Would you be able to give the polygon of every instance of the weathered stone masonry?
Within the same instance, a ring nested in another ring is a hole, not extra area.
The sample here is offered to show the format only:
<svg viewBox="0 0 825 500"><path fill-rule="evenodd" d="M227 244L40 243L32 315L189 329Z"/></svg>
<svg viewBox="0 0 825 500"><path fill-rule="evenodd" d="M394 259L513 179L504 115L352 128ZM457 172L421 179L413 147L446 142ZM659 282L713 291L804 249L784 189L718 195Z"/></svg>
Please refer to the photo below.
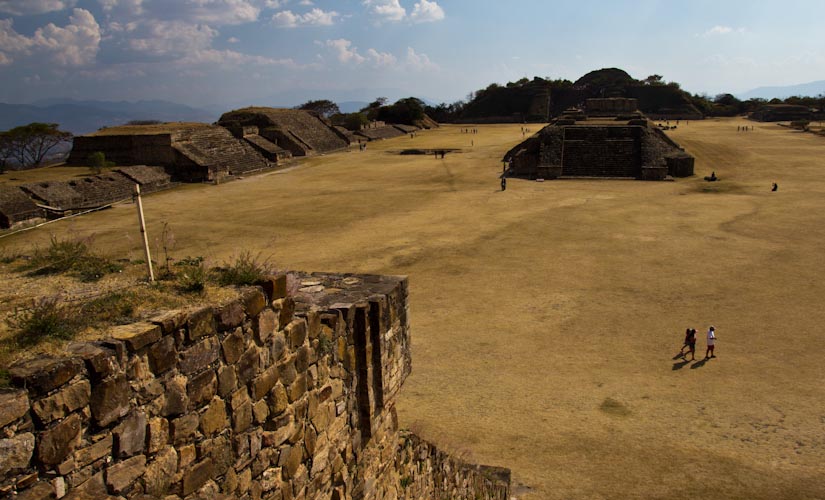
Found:
<svg viewBox="0 0 825 500"><path fill-rule="evenodd" d="M463 463L408 432L398 431L395 398L411 367L406 278L359 275L303 275L302 288L293 296L286 296L286 279L282 276L243 291L239 299L220 306L169 312L149 321L113 328L110 339L69 345L66 358L37 358L10 368L14 388L0 393L0 497L16 495L18 499L65 498L142 498L357 499L508 499L510 471Z"/></svg>

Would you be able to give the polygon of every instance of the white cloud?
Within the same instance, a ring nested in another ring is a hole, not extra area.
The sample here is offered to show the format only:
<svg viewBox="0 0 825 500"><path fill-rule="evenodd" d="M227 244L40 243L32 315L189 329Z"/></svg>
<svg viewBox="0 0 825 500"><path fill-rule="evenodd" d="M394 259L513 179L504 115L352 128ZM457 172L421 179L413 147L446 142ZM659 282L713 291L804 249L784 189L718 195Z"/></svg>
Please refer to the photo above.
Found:
<svg viewBox="0 0 825 500"><path fill-rule="evenodd" d="M353 47L351 41L344 39L338 39L334 40L327 40L325 45L332 50L339 62L346 64L350 63L359 64L364 62L365 58L358 53L357 48Z"/></svg>
<svg viewBox="0 0 825 500"><path fill-rule="evenodd" d="M143 5L143 0L98 0L104 12L110 13L117 10L117 11L125 13L129 15L140 15L144 12Z"/></svg>
<svg viewBox="0 0 825 500"><path fill-rule="evenodd" d="M244 54L236 51L226 50L205 49L191 52L176 62L179 64L188 65L201 65L203 64L212 66L217 65L222 66L231 65L235 66L242 65L249 65L270 66L274 65L291 66L295 66L293 59L274 59L260 56Z"/></svg>
<svg viewBox="0 0 825 500"><path fill-rule="evenodd" d="M154 56L181 56L190 52L209 48L214 37L218 36L218 32L207 25L196 25L175 21L156 21L147 25L148 29L139 36L129 40L129 46L132 50Z"/></svg>
<svg viewBox="0 0 825 500"><path fill-rule="evenodd" d="M12 59L8 57L5 53L1 52L0 53L0 66L8 65L12 63Z"/></svg>
<svg viewBox="0 0 825 500"><path fill-rule="evenodd" d="M406 65L411 69L419 71L430 70L437 70L439 66L432 62L426 54L417 54L414 49L408 46L407 50Z"/></svg>
<svg viewBox="0 0 825 500"><path fill-rule="evenodd" d="M304 14L296 14L289 10L278 12L272 16L272 21L276 26L290 28L301 26L326 26L333 25L336 17L340 16L339 12L331 11L324 11L314 7L311 11Z"/></svg>
<svg viewBox="0 0 825 500"><path fill-rule="evenodd" d="M0 0L0 12L18 16L20 15L41 14L50 12L59 11L74 7L76 0Z"/></svg>
<svg viewBox="0 0 825 500"><path fill-rule="evenodd" d="M78 66L93 63L98 52L101 38L100 26L90 12L84 9L76 8L70 17L70 24L63 28L51 23L35 31L34 44L52 53L52 59L58 64L64 66Z"/></svg>
<svg viewBox="0 0 825 500"><path fill-rule="evenodd" d="M363 5L367 6L371 12L375 15L382 21L386 21L397 22L403 20L407 14L406 9L400 5L399 0L363 0Z"/></svg>
<svg viewBox="0 0 825 500"><path fill-rule="evenodd" d="M745 28L734 28L727 26L720 25L716 25L700 35L704 37L716 36L720 36L734 34L741 34L745 33Z"/></svg>
<svg viewBox="0 0 825 500"><path fill-rule="evenodd" d="M397 63L397 58L393 54L384 52L379 52L373 48L367 49L367 57L373 65L380 67L386 67L393 66Z"/></svg>
<svg viewBox="0 0 825 500"><path fill-rule="evenodd" d="M257 21L260 9L249 0L184 0L182 11L187 19L197 22L207 23L215 25L231 25Z"/></svg>
<svg viewBox="0 0 825 500"><path fill-rule="evenodd" d="M59 66L79 66L91 64L95 59L99 48L101 37L100 27L93 16L89 11L77 8L72 13L69 24L64 27L57 26L52 23L37 29L32 37L27 37L16 32L13 27L11 19L0 20L0 47L4 64L10 64L16 57L33 55L40 51L50 58L52 62Z"/></svg>
<svg viewBox="0 0 825 500"><path fill-rule="evenodd" d="M239 43L241 41L237 38L235 37L231 37L227 39L227 42L233 44Z"/></svg>
<svg viewBox="0 0 825 500"><path fill-rule="evenodd" d="M445 16L444 10L438 5L436 1L421 0L415 4L412 12L410 15L410 19L415 22L433 22L443 20Z"/></svg>
<svg viewBox="0 0 825 500"><path fill-rule="evenodd" d="M288 0L265 0L264 3L264 7L271 9L276 9L284 7L288 2Z"/></svg>
<svg viewBox="0 0 825 500"><path fill-rule="evenodd" d="M299 3L299 5L304 6L313 6L314 4L315 3L311 0L300 0Z"/></svg>

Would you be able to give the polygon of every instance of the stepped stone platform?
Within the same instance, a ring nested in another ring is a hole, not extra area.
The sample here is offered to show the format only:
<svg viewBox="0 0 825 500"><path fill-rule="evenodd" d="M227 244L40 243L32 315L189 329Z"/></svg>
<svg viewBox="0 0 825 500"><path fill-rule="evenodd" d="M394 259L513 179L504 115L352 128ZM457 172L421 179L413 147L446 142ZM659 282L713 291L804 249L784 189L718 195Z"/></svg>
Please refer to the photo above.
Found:
<svg viewBox="0 0 825 500"><path fill-rule="evenodd" d="M307 156L326 153L346 148L349 144L345 136L317 115L307 111L300 110L263 107L250 107L228 112L221 116L217 124L230 130L237 136L239 131L246 127L257 127L259 136L290 152L293 156Z"/></svg>
<svg viewBox="0 0 825 500"><path fill-rule="evenodd" d="M98 151L103 152L108 160L120 165L149 165L165 167L174 180L193 182L217 180L221 178L271 167L272 163L261 155L249 143L236 139L226 128L200 123L168 123L157 125L135 125L105 128L89 135L76 137L67 163L71 165L86 165L90 155Z"/></svg>
<svg viewBox="0 0 825 500"><path fill-rule="evenodd" d="M44 211L20 188L0 185L0 228L7 229L19 223L38 218L44 217Z"/></svg>
<svg viewBox="0 0 825 500"><path fill-rule="evenodd" d="M645 119L634 117L626 122L620 117L605 117L595 120L577 120L569 113L509 151L504 157L509 166L506 175L512 177L554 179L562 177L630 178L644 180L665 180L668 176L681 177L693 175L693 157L683 151L681 147ZM600 111L606 109L626 111L634 106L632 100L613 101L597 100Z"/></svg>
<svg viewBox="0 0 825 500"><path fill-rule="evenodd" d="M364 138L370 141L377 140L388 139L402 136L407 133L398 127L391 125L380 126L382 127L364 129L354 132L356 136Z"/></svg>

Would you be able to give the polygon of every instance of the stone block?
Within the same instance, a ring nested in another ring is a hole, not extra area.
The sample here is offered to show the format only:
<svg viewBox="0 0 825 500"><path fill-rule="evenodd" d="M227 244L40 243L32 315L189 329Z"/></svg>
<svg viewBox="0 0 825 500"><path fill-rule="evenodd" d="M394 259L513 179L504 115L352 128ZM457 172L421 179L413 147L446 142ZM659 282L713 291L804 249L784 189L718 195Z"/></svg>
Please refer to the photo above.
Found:
<svg viewBox="0 0 825 500"><path fill-rule="evenodd" d="M182 373L189 375L199 372L208 367L218 359L220 344L216 336L204 338L205 339L180 352L179 368Z"/></svg>
<svg viewBox="0 0 825 500"><path fill-rule="evenodd" d="M104 479L104 473L100 472L83 481L70 491L63 500L115 500L115 497L108 495Z"/></svg>
<svg viewBox="0 0 825 500"><path fill-rule="evenodd" d="M66 350L73 355L78 356L84 360L87 369L93 379L98 380L108 377L116 373L120 368L117 354L115 350L104 346L103 343L82 342L70 343Z"/></svg>
<svg viewBox="0 0 825 500"><path fill-rule="evenodd" d="M118 458L125 458L144 453L146 439L147 419L145 414L141 411L135 411L125 418L113 431L115 450L115 456Z"/></svg>
<svg viewBox="0 0 825 500"><path fill-rule="evenodd" d="M237 364L237 372L238 378L241 384L244 385L250 382L260 371L260 355L257 347L253 345L243 353Z"/></svg>
<svg viewBox="0 0 825 500"><path fill-rule="evenodd" d="M162 409L162 416L166 417L180 415L184 413L188 407L189 401L186 388L187 388L188 379L180 374L167 380L165 384L166 389L164 405Z"/></svg>
<svg viewBox="0 0 825 500"><path fill-rule="evenodd" d="M310 310L307 314L306 320L307 322L308 335L310 340L314 340L318 338L321 332L321 313L316 310Z"/></svg>
<svg viewBox="0 0 825 500"><path fill-rule="evenodd" d="M222 342L222 346L223 356L226 363L231 365L237 363L244 351L245 347L245 342L242 330L241 328L236 328L232 333L226 336Z"/></svg>
<svg viewBox="0 0 825 500"><path fill-rule="evenodd" d="M249 491L251 487L252 478L250 469L245 469L238 473L238 494L242 495Z"/></svg>
<svg viewBox="0 0 825 500"><path fill-rule="evenodd" d="M174 366L177 360L177 350L175 346L175 342L173 336L164 336L157 342L151 345L148 352L151 371L157 375L165 372Z"/></svg>
<svg viewBox="0 0 825 500"><path fill-rule="evenodd" d="M268 276L259 284L270 303L273 301L286 297L287 291L287 279L285 274L280 274L282 275Z"/></svg>
<svg viewBox="0 0 825 500"><path fill-rule="evenodd" d="M243 304L236 300L219 308L215 312L215 319L218 331L227 331L233 329L242 325L245 317Z"/></svg>
<svg viewBox="0 0 825 500"><path fill-rule="evenodd" d="M189 465L194 462L197 456L196 448L194 444L189 444L182 446L178 447L179 458L178 467L178 471L182 471Z"/></svg>
<svg viewBox="0 0 825 500"><path fill-rule="evenodd" d="M266 420L269 414L269 407L266 401L262 399L253 405L253 415L255 422L259 424L263 424Z"/></svg>
<svg viewBox="0 0 825 500"><path fill-rule="evenodd" d="M213 309L210 305L190 312L189 317L186 323L187 339L192 342L204 337L216 334L217 333Z"/></svg>
<svg viewBox="0 0 825 500"><path fill-rule="evenodd" d="M148 453L152 454L156 453L162 449L168 444L170 432L169 423L167 419L160 417L149 419L147 431L147 449Z"/></svg>
<svg viewBox="0 0 825 500"><path fill-rule="evenodd" d="M294 382L298 375L295 364L295 358L293 357L284 361L278 365L280 380L286 385L290 385Z"/></svg>
<svg viewBox="0 0 825 500"><path fill-rule="evenodd" d="M217 379L214 370L210 369L192 377L189 381L187 388L189 399L189 406L190 410L201 406L210 400L216 394L217 388Z"/></svg>
<svg viewBox="0 0 825 500"><path fill-rule="evenodd" d="M247 400L235 409L232 414L233 424L233 432L244 432L251 426L253 418L252 409L252 403Z"/></svg>
<svg viewBox="0 0 825 500"><path fill-rule="evenodd" d="M127 491L137 479L144 475L146 468L146 457L143 455L139 455L109 466L105 473L105 481L108 488L112 493L119 495Z"/></svg>
<svg viewBox="0 0 825 500"><path fill-rule="evenodd" d="M200 455L206 457L211 458L215 469L215 476L223 476L230 469L234 459L231 443L226 436L219 436L213 439L206 440L202 443Z"/></svg>
<svg viewBox="0 0 825 500"><path fill-rule="evenodd" d="M4 427L9 424L19 419L25 415L29 409L29 400L26 391L22 390L4 389L0 389L0 428Z"/></svg>
<svg viewBox="0 0 825 500"><path fill-rule="evenodd" d="M68 458L69 454L73 452L79 442L81 434L81 417L77 414L72 414L55 425L44 431L38 436L37 453L38 460L47 465L58 465Z"/></svg>
<svg viewBox="0 0 825 500"><path fill-rule="evenodd" d="M273 365L268 368L259 376L254 379L251 384L252 394L252 399L256 401L264 398L279 380L278 369L276 365Z"/></svg>
<svg viewBox="0 0 825 500"><path fill-rule="evenodd" d="M212 436L221 432L227 427L228 421L225 401L219 397L215 396L211 401L207 409L200 418L200 426L202 433L206 436Z"/></svg>
<svg viewBox="0 0 825 500"><path fill-rule="evenodd" d="M284 298L273 301L272 308L278 312L279 316L279 325L288 325L292 321L295 310L295 301L290 297L286 297Z"/></svg>
<svg viewBox="0 0 825 500"><path fill-rule="evenodd" d="M282 331L278 331L272 337L269 342L270 359L275 362L281 359L284 355L288 353L286 349L286 339L284 334Z"/></svg>
<svg viewBox="0 0 825 500"><path fill-rule="evenodd" d="M34 451L35 445L35 438L33 434L29 433L24 433L12 437L8 439L0 439L0 477L13 470L27 468Z"/></svg>
<svg viewBox="0 0 825 500"><path fill-rule="evenodd" d="M306 322L302 319L295 319L288 324L285 328L285 333L288 344L292 349L296 349L303 344L307 336Z"/></svg>
<svg viewBox="0 0 825 500"><path fill-rule="evenodd" d="M84 467L106 456L113 454L113 436L107 433L103 438L91 445L77 450L74 454L74 459L78 467Z"/></svg>
<svg viewBox="0 0 825 500"><path fill-rule="evenodd" d="M214 474L214 466L212 460L208 458L196 464L190 469L183 473L183 488L182 492L184 496L191 494L205 484Z"/></svg>
<svg viewBox="0 0 825 500"><path fill-rule="evenodd" d="M96 384L92 389L90 401L90 407L92 415L97 425L101 427L107 426L127 414L129 410L131 391L130 385L123 374L119 374L104 380Z"/></svg>
<svg viewBox="0 0 825 500"><path fill-rule="evenodd" d="M113 339L124 342L130 351L134 352L160 339L162 334L161 327L156 324L149 322L139 322L126 325L121 325L110 328L109 333Z"/></svg>
<svg viewBox="0 0 825 500"><path fill-rule="evenodd" d="M191 414L180 417L171 421L171 431L175 445L179 445L191 441L196 435L200 421L198 414Z"/></svg>
<svg viewBox="0 0 825 500"><path fill-rule="evenodd" d="M15 498L15 500L48 500L57 498L54 488L49 483L41 481L36 483L31 487L19 493Z"/></svg>
<svg viewBox="0 0 825 500"><path fill-rule="evenodd" d="M89 402L91 391L91 386L88 380L81 380L63 388L53 395L39 399L32 404L32 411L42 426L53 421L64 417L76 410L86 406Z"/></svg>
<svg viewBox="0 0 825 500"><path fill-rule="evenodd" d="M168 493L176 472L178 463L178 456L176 450L172 447L167 447L157 454L154 461L147 466L143 479L146 494L155 497L162 497Z"/></svg>
<svg viewBox="0 0 825 500"><path fill-rule="evenodd" d="M298 373L302 373L306 372L309 366L310 360L310 348L304 344L298 348L295 360L296 369Z"/></svg>
<svg viewBox="0 0 825 500"><path fill-rule="evenodd" d="M218 371L218 394L222 397L226 397L236 390L238 386L236 372L234 366L221 366Z"/></svg>
<svg viewBox="0 0 825 500"><path fill-rule="evenodd" d="M278 415L285 411L289 404L286 388L279 381L275 386L271 392L270 401L270 412L274 415Z"/></svg>
<svg viewBox="0 0 825 500"><path fill-rule="evenodd" d="M246 313L251 317L257 316L266 306L266 298L262 291L258 288L251 287L244 290L241 297Z"/></svg>
<svg viewBox="0 0 825 500"><path fill-rule="evenodd" d="M261 313L254 317L252 321L252 327L255 340L259 345L263 345L272 335L276 331L278 327L276 314L270 309L264 309Z"/></svg>
<svg viewBox="0 0 825 500"><path fill-rule="evenodd" d="M14 385L28 389L30 397L42 395L63 385L84 370L84 362L78 358L57 358L42 356L31 360L27 360L14 364L9 370L9 374Z"/></svg>
<svg viewBox="0 0 825 500"><path fill-rule="evenodd" d="M149 321L160 326L164 335L171 335L184 326L188 317L187 312L183 310L170 310L152 318Z"/></svg>

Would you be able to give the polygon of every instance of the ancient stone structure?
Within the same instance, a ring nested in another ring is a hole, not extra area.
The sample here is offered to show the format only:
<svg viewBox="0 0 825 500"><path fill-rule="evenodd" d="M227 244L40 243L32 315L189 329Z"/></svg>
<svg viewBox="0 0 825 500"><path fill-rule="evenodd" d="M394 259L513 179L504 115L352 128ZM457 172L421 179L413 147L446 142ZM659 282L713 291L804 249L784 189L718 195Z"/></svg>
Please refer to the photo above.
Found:
<svg viewBox="0 0 825 500"><path fill-rule="evenodd" d="M768 104L761 107L754 112L750 113L749 118L756 121L769 122L783 121L812 120L813 114L808 107L800 105L778 104Z"/></svg>
<svg viewBox="0 0 825 500"><path fill-rule="evenodd" d="M585 108L587 116L614 116L633 113L638 111L638 100L633 98L594 98L585 100Z"/></svg>
<svg viewBox="0 0 825 500"><path fill-rule="evenodd" d="M56 498L271 499L509 499L509 471L463 463L411 433L398 430L394 398L412 368L406 278L361 275L301 274L299 290L288 297L285 276L269 279L260 286L244 289L236 300L218 306L168 312L147 321L113 328L107 340L70 344L64 358L38 358L13 365L9 370L14 387L0 392L0 495L26 499Z"/></svg>
<svg viewBox="0 0 825 500"><path fill-rule="evenodd" d="M19 223L29 221L33 219L41 218L45 216L43 210L22 190L18 187L0 185L0 228L9 228Z"/></svg>
<svg viewBox="0 0 825 500"><path fill-rule="evenodd" d="M623 122L610 120L593 120L579 121L567 116L543 129L508 152L503 159L510 164L507 175L515 177L553 179L561 177L587 177L632 178L646 180L663 180L668 176L693 176L693 159L659 129L649 126L648 120L636 119ZM618 106L624 110L630 103L624 103Z"/></svg>
<svg viewBox="0 0 825 500"><path fill-rule="evenodd" d="M103 152L107 159L119 165L148 165L165 167L175 180L188 182L213 181L227 177L268 168L274 166L246 141L236 139L230 132L223 127L199 123L170 123L158 125L137 125L106 128L89 135L75 137L72 151L67 162L71 165L86 165L91 154L98 151Z"/></svg>
<svg viewBox="0 0 825 500"><path fill-rule="evenodd" d="M238 136L238 131L244 127L256 127L258 135L264 139L275 144L279 147L288 151L295 156L307 156L326 153L346 148L349 144L347 139L334 128L315 114L302 110L270 108L266 107L250 107L228 112L222 115L218 123Z"/></svg>

